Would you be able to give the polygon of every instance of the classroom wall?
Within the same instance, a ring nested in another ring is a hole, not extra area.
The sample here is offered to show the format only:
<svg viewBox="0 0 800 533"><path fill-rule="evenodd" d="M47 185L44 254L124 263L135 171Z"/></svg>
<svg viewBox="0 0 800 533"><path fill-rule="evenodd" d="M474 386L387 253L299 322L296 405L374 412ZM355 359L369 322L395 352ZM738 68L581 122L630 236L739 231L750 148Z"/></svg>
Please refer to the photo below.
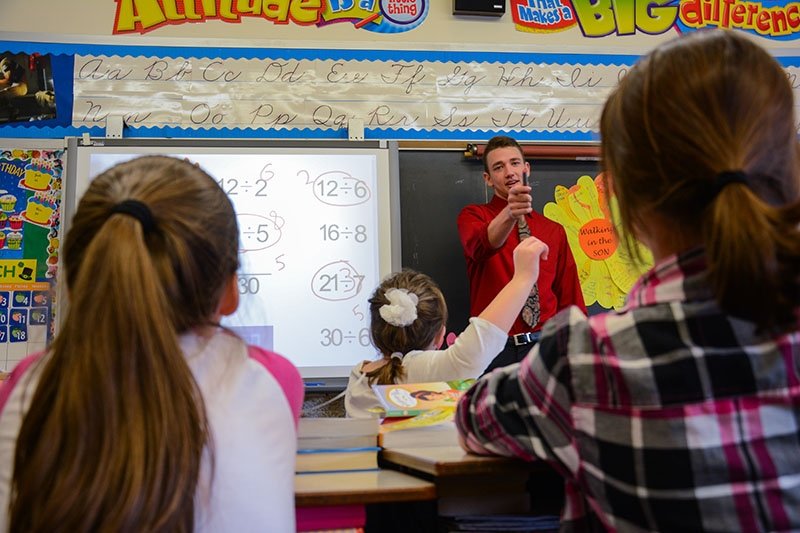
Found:
<svg viewBox="0 0 800 533"><path fill-rule="evenodd" d="M218 0L190 4L219 6L215 17L189 21L181 0L85 0L76 4L43 0L4 0L0 6L0 50L29 54L52 54L54 71L61 69L55 89L59 119L53 125L8 127L0 123L0 136L45 136L54 138L85 133L103 134L107 117L121 117L128 137L164 137L347 138L352 123L357 131L362 122L367 139L458 140L479 141L504 130L527 142L596 142L598 113L607 94L640 54L684 31L693 31L675 15L698 0L680 0L675 6L647 9L648 17L632 9L635 3L577 2L569 9L557 1L509 0L503 17L453 16L451 0L281 0L277 2ZM796 41L798 26L785 34L741 30L780 57L794 81L800 73ZM568 27L540 30L521 20L517 4L560 7L574 18ZM367 10L351 6L415 5L423 15L409 22L386 26L387 16L365 25ZM143 12L171 18L164 23L145 27ZM238 8L255 12L224 21L223 10ZM301 20L302 6L328 6L314 12L315 19ZM264 14L284 5L283 17ZM130 29L120 25L130 18ZM126 19L125 10L137 14Z"/></svg>
<svg viewBox="0 0 800 533"><path fill-rule="evenodd" d="M124 36L111 34L118 4L146 4L141 0L82 0L78 2L43 0L4 0L0 5L0 39L52 42L189 45L194 46L266 46L270 47L384 49L415 49L471 51L524 51L570 53L643 53L659 43L678 34L677 27L656 35L642 30L634 31L618 29L623 35L613 32L603 37L586 38L581 27L573 26L562 31L540 32L516 31L512 19L511 0L504 0L506 11L502 17L453 15L453 0L428 0L428 16L418 27L403 33L383 34L359 30L349 23L328 25L321 27L292 24L274 24L261 17L242 17L241 21L234 23L212 20L207 22L166 25L144 35ZM792 40L763 38L758 40L777 54L797 55L797 45ZM612 12L609 5L599 2L607 14Z"/></svg>

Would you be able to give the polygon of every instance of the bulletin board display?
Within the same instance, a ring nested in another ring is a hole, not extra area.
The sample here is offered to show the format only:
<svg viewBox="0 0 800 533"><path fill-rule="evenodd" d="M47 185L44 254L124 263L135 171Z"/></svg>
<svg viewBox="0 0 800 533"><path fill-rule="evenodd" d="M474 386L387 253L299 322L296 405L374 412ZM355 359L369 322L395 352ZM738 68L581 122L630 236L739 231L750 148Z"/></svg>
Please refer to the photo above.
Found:
<svg viewBox="0 0 800 533"><path fill-rule="evenodd" d="M61 199L64 158L63 147L44 141L32 141L8 140L0 145L0 378L15 367L19 361L29 355L44 350L55 333L56 319L55 308L59 245L61 230Z"/></svg>
<svg viewBox="0 0 800 533"><path fill-rule="evenodd" d="M216 179L234 204L240 233L239 310L222 322L249 342L285 355L299 368L304 379L343 378L357 362L375 357L369 336L368 298L381 279L399 265L399 231L391 191L396 180L396 147L391 143L270 143L221 141L217 142L147 143L96 141L86 146L70 140L70 162L67 193L66 218L70 217L92 178L115 164L146 154L165 154L195 162Z"/></svg>

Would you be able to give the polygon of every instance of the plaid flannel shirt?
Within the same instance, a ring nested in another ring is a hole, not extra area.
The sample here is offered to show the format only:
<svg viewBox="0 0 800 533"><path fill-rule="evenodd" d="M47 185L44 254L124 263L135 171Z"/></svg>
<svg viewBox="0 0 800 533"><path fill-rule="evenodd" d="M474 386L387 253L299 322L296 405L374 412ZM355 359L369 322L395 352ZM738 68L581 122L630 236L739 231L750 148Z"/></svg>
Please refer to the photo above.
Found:
<svg viewBox="0 0 800 533"><path fill-rule="evenodd" d="M587 318L575 308L564 310L546 324L540 342L521 363L497 370L481 379L460 400L456 423L472 449L531 460L546 459L566 478L566 503L562 515L562 531L586 531L602 524L606 529L625 531L800 531L800 332L775 337L759 333L752 323L724 314L717 305L706 282L705 253L699 249L660 262L633 286L624 309Z"/></svg>

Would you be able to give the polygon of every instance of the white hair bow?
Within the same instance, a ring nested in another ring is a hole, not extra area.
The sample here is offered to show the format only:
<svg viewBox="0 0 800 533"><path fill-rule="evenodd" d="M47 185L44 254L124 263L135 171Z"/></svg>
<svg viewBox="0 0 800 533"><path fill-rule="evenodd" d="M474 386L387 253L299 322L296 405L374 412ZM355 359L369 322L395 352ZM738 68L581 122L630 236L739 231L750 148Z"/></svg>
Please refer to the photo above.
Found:
<svg viewBox="0 0 800 533"><path fill-rule="evenodd" d="M399 289L393 288L386 291L385 294L390 303L382 305L379 309L380 316L388 323L395 326L402 327L412 324L417 317L417 310L418 296L405 289Z"/></svg>

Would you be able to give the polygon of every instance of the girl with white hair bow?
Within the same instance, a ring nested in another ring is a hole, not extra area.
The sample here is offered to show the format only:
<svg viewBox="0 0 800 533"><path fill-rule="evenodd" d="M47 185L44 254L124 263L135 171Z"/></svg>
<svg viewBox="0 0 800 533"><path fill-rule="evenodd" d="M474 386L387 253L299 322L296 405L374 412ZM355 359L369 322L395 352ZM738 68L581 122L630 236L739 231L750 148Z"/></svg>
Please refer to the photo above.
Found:
<svg viewBox="0 0 800 533"><path fill-rule="evenodd" d="M380 403L370 387L375 384L413 383L457 380L478 377L491 360L502 350L508 338L507 332L518 315L539 275L539 259L547 259L547 246L532 236L519 244L514 252L515 273L512 279L478 317L471 318L468 326L451 345L444 349L439 349L444 342L447 319L447 307L439 287L428 275L408 269L391 275L382 282L370 299L371 327L370 331L371 341L381 355L376 360L359 362L351 371L345 396L345 408L349 417L377 417L382 415Z"/></svg>

